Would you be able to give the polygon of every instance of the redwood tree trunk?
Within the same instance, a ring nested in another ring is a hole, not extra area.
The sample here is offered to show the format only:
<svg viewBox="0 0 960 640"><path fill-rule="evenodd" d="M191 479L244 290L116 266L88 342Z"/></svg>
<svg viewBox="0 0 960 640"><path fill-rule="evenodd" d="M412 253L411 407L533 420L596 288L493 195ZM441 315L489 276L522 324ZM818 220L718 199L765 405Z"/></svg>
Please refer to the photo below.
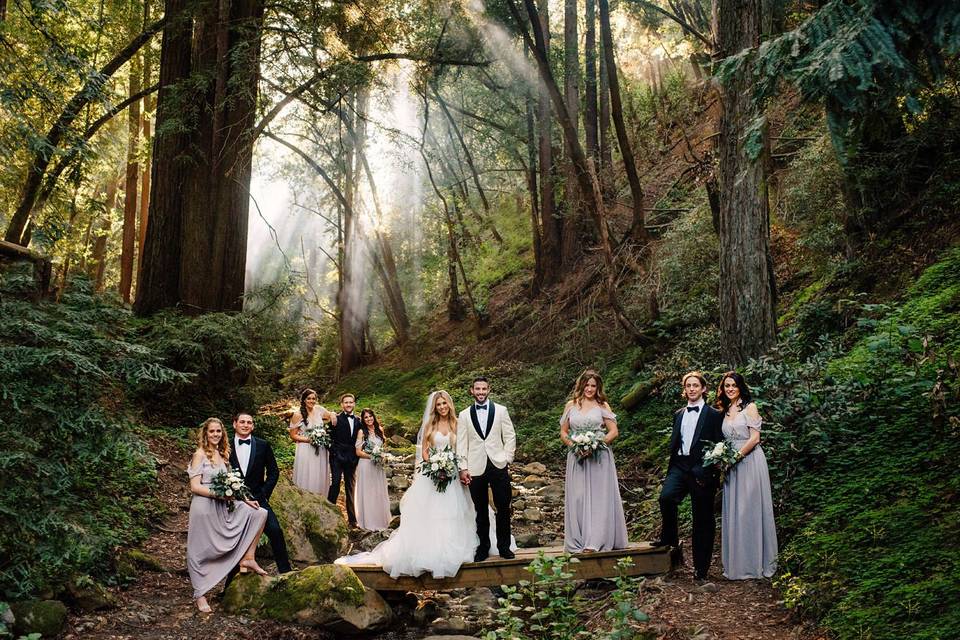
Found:
<svg viewBox="0 0 960 640"><path fill-rule="evenodd" d="M573 125L575 134L579 140L579 79L580 75L578 37L578 0L564 0L564 94L567 111ZM564 166L564 215L562 227L561 262L565 271L569 270L570 266L578 257L581 233L581 206L570 145L565 143L566 154L568 159Z"/></svg>
<svg viewBox="0 0 960 640"><path fill-rule="evenodd" d="M722 108L719 142L719 173L720 207L719 215L720 279L719 301L722 354L728 365L739 366L748 359L764 354L776 341L775 311L774 307L775 285L770 264L769 237L769 217L766 170L769 142L764 122L760 157L751 157L746 147L745 131L756 119L764 117L752 99L751 72L738 73L721 91ZM718 0L718 43L723 56L729 56L760 43L762 21L761 0Z"/></svg>
<svg viewBox="0 0 960 640"><path fill-rule="evenodd" d="M584 48L585 70L585 89L584 124L586 151L588 155L594 162L594 167L599 167L598 112L596 32L596 0L586 0L585 13L585 41Z"/></svg>
<svg viewBox="0 0 960 640"><path fill-rule="evenodd" d="M599 4L601 35L603 43L603 52L606 64L605 68L610 96L611 113L616 133L624 167L631 193L633 213L631 227L633 240L645 241L650 238L645 226L643 206L644 197L624 120L619 84L613 46L608 0L598 0Z"/></svg>
<svg viewBox="0 0 960 640"><path fill-rule="evenodd" d="M142 315L175 306L180 302L181 238L182 217L181 196L186 169L182 157L188 151L189 135L175 129L161 132L154 141L151 166L151 189L148 219L142 250L141 269L134 305L135 313ZM190 60L192 41L192 19L185 17L168 21L163 31L160 59L158 100L156 118L158 124L178 118L183 110L182 99L176 95L176 84L190 76ZM181 12L190 0L166 0L165 9L168 14Z"/></svg>
<svg viewBox="0 0 960 640"><path fill-rule="evenodd" d="M542 237L543 276L542 285L547 287L557 282L560 277L561 253L561 230L555 207L553 170L552 133L552 113L549 93L545 87L540 86L538 112L539 138L540 207ZM539 0L540 5L539 12L540 27L544 40L543 46L549 51L549 0Z"/></svg>
<svg viewBox="0 0 960 640"><path fill-rule="evenodd" d="M128 108L128 145L125 181L124 217L123 222L119 292L124 302L129 304L134 272L134 256L136 249L136 225L138 214L138 181L140 170L137 158L140 127L140 101L136 101ZM129 95L136 95L140 90L140 72L139 65L131 64L129 72Z"/></svg>

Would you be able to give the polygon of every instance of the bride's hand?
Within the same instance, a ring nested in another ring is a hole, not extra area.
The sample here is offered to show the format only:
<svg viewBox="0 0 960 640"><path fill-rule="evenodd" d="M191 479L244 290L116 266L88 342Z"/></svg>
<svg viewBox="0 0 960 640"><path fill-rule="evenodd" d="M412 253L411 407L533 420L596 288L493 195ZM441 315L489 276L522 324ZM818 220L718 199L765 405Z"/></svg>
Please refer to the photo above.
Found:
<svg viewBox="0 0 960 640"><path fill-rule="evenodd" d="M468 470L464 470L460 472L460 480L462 484L466 486L470 484L472 479Z"/></svg>

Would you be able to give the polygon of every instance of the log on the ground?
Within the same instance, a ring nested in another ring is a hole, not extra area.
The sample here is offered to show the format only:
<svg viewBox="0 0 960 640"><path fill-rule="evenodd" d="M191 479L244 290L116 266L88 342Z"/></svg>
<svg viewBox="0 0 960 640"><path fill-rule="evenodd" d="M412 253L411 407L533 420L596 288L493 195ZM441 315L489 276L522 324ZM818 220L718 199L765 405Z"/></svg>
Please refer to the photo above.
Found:
<svg viewBox="0 0 960 640"><path fill-rule="evenodd" d="M52 264L50 260L22 246L5 241L0 239L0 266L20 264L28 265L31 270L30 274L33 281L33 285L30 290L22 292L37 298L45 297L49 294L52 275Z"/></svg>

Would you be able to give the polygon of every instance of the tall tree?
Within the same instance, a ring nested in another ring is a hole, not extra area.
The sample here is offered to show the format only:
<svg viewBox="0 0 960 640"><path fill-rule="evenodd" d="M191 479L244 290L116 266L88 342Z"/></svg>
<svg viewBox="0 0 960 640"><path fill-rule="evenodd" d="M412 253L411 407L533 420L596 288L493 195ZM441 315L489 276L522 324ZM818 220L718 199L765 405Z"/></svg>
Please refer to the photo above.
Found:
<svg viewBox="0 0 960 640"><path fill-rule="evenodd" d="M603 51L610 101L611 113L624 167L632 198L632 210L631 235L634 240L642 241L650 240L645 226L644 205L644 196L624 119L617 69L614 52L608 0L598 0L600 17L601 36L603 43Z"/></svg>
<svg viewBox="0 0 960 640"><path fill-rule="evenodd" d="M129 304L134 272L134 256L136 249L136 226L138 214L138 182L140 170L138 159L141 109L139 99L128 108L128 143L124 193L124 216L123 221L119 292L124 302ZM128 65L128 84L130 97L137 95L141 89L141 67L136 55ZM137 4L131 3L137 10Z"/></svg>
<svg viewBox="0 0 960 640"><path fill-rule="evenodd" d="M598 110L597 73L596 8L596 0L585 0L585 31L584 52L585 72L584 95L584 112L583 117L584 123L586 152L593 161L595 166L599 168Z"/></svg>
<svg viewBox="0 0 960 640"><path fill-rule="evenodd" d="M540 189L541 246L543 267L542 286L549 287L560 279L562 237L560 219L557 215L554 190L553 131L553 116L551 108L551 98L546 87L540 85L539 90L538 117L538 158ZM549 52L550 40L549 13L549 0L539 0L539 28L543 35L544 41L543 45Z"/></svg>
<svg viewBox="0 0 960 640"><path fill-rule="evenodd" d="M578 29L578 0L564 0L564 56L563 60L564 94L566 106L577 136L579 138L579 119L580 107L579 84L580 75ZM568 144L564 144L567 160L564 165L564 214L562 226L561 261L565 270L578 258L581 232L580 215L581 206L578 191L574 165L571 159L572 154Z"/></svg>
<svg viewBox="0 0 960 640"><path fill-rule="evenodd" d="M140 314L179 304L188 313L242 309L253 139L264 0L225 0L202 5L196 17L177 27L185 40L193 31L192 54L187 61L176 58L180 65L174 82L190 76L201 83L176 88L170 86L169 98L177 102L175 111L158 111L158 135L195 121L189 136L175 135L176 145L168 150L158 140L154 148L154 166L178 163L181 158L188 158L190 171L176 170L179 186L160 184L155 172L142 270L143 286L139 287L135 308ZM164 92L164 59L178 55L169 51L166 31L161 52L161 92ZM169 279L163 283L167 290L175 273L177 286L167 294L150 290L155 281ZM174 186L174 193L159 195L159 188ZM168 0L168 11L183 0ZM177 253L175 266L168 264L171 253ZM158 148L173 155L161 158ZM154 226L165 231L155 235Z"/></svg>
<svg viewBox="0 0 960 640"><path fill-rule="evenodd" d="M775 287L769 247L769 210L766 174L768 140L766 124L761 108L753 98L753 73L741 73L727 78L721 89L722 110L719 134L719 196L720 282L719 301L722 351L727 364L738 366L748 359L765 353L776 341L775 306ZM762 0L717 0L718 20L718 47L723 56L730 56L759 45L762 29Z"/></svg>

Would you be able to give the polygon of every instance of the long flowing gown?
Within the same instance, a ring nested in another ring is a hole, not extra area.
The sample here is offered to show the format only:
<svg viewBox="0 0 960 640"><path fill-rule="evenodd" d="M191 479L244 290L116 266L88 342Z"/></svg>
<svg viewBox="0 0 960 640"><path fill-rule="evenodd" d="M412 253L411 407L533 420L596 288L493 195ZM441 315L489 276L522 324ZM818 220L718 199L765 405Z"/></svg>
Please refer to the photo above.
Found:
<svg viewBox="0 0 960 640"><path fill-rule="evenodd" d="M356 475L356 486L354 492L354 502L358 525L362 529L375 531L387 529L391 518L390 507L386 476L383 468L369 459L361 458L358 463ZM371 431L368 439L374 446L383 444L383 440ZM359 448L364 443L362 430L356 444Z"/></svg>
<svg viewBox="0 0 960 640"><path fill-rule="evenodd" d="M413 482L402 498L400 504L401 518L399 527L390 537L371 551L340 558L335 561L340 564L379 564L393 579L402 576L417 576L428 571L435 579L455 576L463 563L472 561L479 542L477 534L475 509L467 488L455 479L442 492L438 491L431 479L422 475L418 468ZM433 445L439 448L450 444L450 436L435 432Z"/></svg>
<svg viewBox="0 0 960 640"><path fill-rule="evenodd" d="M575 553L587 550L601 551L625 548L628 544L627 529L613 454L609 448L601 450L596 457L579 460L573 452L568 453L565 480L564 545L567 552ZM569 434L573 436L580 432L591 430L606 430L602 423L606 419L616 421L616 415L598 405L582 413L575 404L566 409L560 421L561 425L569 419Z"/></svg>
<svg viewBox="0 0 960 640"><path fill-rule="evenodd" d="M759 443L746 457L733 467L727 475L723 489L722 534L722 553L723 575L730 580L771 577L776 570L778 547L772 502L771 487L766 457ZM760 432L762 420L758 417L752 420L742 411L732 418L726 417L723 423L723 435L738 450L750 436L750 428Z"/></svg>
<svg viewBox="0 0 960 640"><path fill-rule="evenodd" d="M252 542L256 540L268 516L266 509L255 509L242 502L234 502L234 512L229 511L228 502L194 494L190 505L187 544L187 566L194 592L194 599L202 596L228 575L231 569L239 563ZM200 475L202 484L210 485L215 475L227 469L223 463L215 466L204 456L199 468L188 467L187 472L190 478Z"/></svg>
<svg viewBox="0 0 960 640"><path fill-rule="evenodd" d="M306 491L326 496L329 490L331 479L327 449L319 446L319 452L309 443L297 442L293 470L293 483ZM322 418L328 412L317 403L309 414L305 428L301 414L297 412L291 417L290 428L299 427L299 435L305 435L306 429L324 424Z"/></svg>

